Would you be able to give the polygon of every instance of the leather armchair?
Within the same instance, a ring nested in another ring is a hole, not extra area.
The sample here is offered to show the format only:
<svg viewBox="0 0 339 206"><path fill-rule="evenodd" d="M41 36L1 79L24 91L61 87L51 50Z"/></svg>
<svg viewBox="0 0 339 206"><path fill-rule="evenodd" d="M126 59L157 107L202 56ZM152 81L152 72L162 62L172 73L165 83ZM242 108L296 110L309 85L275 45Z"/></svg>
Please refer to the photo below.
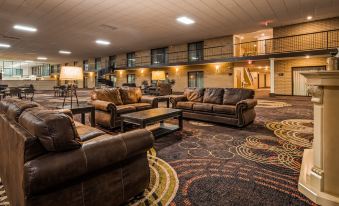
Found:
<svg viewBox="0 0 339 206"><path fill-rule="evenodd" d="M77 122L69 127L75 128L81 140L81 147L60 152L49 152L35 133L39 128L40 123L36 123L38 127L34 127L34 121L30 121L29 115L41 115L49 112L53 115L65 114L71 118L66 110L48 110L38 105L6 99L0 102L0 176L6 190L10 205L33 206L48 205L55 206L62 205L66 206L81 205L121 205L134 196L144 192L149 183L150 173L147 157L147 152L153 145L153 136L149 131L142 129L113 136ZM14 114L19 116L19 120L12 117ZM57 132L64 129L60 128Z"/></svg>

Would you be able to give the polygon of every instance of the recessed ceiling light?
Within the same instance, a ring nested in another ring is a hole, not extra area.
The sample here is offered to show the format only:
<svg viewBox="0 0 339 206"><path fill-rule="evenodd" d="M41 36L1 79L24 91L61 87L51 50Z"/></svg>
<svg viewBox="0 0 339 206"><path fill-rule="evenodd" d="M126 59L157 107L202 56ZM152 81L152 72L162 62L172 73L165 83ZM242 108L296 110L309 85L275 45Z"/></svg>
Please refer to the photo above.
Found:
<svg viewBox="0 0 339 206"><path fill-rule="evenodd" d="M245 38L242 36L239 38L242 40Z"/></svg>
<svg viewBox="0 0 339 206"><path fill-rule="evenodd" d="M0 47L7 48L11 47L11 45L3 43L0 43Z"/></svg>
<svg viewBox="0 0 339 206"><path fill-rule="evenodd" d="M38 60L47 60L47 58L45 57L37 57Z"/></svg>
<svg viewBox="0 0 339 206"><path fill-rule="evenodd" d="M27 60L24 62L29 63L33 63L35 61Z"/></svg>
<svg viewBox="0 0 339 206"><path fill-rule="evenodd" d="M71 51L61 50L59 50L59 53L62 54L71 54Z"/></svg>
<svg viewBox="0 0 339 206"><path fill-rule="evenodd" d="M181 23L189 25L190 24L194 24L195 22L195 21L185 16L181 17L178 17L176 20Z"/></svg>
<svg viewBox="0 0 339 206"><path fill-rule="evenodd" d="M30 26L18 25L14 25L13 28L19 30L31 32L35 32L38 30L35 28Z"/></svg>
<svg viewBox="0 0 339 206"><path fill-rule="evenodd" d="M96 43L102 45L110 45L111 43L110 42L105 40L99 40L101 39L97 40L96 39Z"/></svg>
<svg viewBox="0 0 339 206"><path fill-rule="evenodd" d="M307 20L310 20L314 17L311 16L307 16Z"/></svg>

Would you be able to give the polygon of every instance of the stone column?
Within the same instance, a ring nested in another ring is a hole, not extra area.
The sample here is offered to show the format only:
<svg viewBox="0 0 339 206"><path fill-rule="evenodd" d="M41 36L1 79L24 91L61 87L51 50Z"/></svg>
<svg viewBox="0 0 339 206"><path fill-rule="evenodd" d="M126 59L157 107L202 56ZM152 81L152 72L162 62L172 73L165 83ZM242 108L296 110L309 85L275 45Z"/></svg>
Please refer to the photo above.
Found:
<svg viewBox="0 0 339 206"><path fill-rule="evenodd" d="M270 94L273 95L274 95L275 91L275 78L274 80L275 75L274 60L272 57L270 60Z"/></svg>
<svg viewBox="0 0 339 206"><path fill-rule="evenodd" d="M339 71L319 71L321 72L302 73L306 78L309 85L309 92L312 96L312 101L314 105L314 137L312 149L306 149L304 152L298 187L299 191L316 203L320 205L339 205L339 122Z"/></svg>

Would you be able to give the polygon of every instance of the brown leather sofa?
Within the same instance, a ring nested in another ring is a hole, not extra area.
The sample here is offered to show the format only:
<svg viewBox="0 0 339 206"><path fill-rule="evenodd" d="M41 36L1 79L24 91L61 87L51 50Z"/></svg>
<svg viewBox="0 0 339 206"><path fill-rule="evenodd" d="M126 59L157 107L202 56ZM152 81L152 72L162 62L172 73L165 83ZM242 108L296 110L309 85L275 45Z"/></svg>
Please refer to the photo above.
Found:
<svg viewBox="0 0 339 206"><path fill-rule="evenodd" d="M101 131L73 121L72 114L69 110L48 110L35 103L9 99L0 102L0 176L5 187L10 205L31 206L47 205L51 206L98 205L119 205L126 202L134 196L144 192L149 183L150 173L147 157L147 150L152 147L154 139L151 133L146 130L137 130L114 136L109 135Z"/></svg>
<svg viewBox="0 0 339 206"><path fill-rule="evenodd" d="M173 108L182 109L184 118L194 119L211 122L220 123L243 127L253 122L256 115L254 108L257 104L257 102L254 98L254 91L249 89L227 88L208 88L204 89L192 88L188 88L184 90L184 95L180 96L172 97L170 101L171 101Z"/></svg>
<svg viewBox="0 0 339 206"><path fill-rule="evenodd" d="M158 107L158 100L154 97L150 97L142 96L141 88L135 87L126 87L122 88L112 88L98 89L94 90L91 94L91 104L95 107L96 111L96 123L102 126L109 128L115 128L121 125L121 120L120 115L122 114L154 108Z"/></svg>

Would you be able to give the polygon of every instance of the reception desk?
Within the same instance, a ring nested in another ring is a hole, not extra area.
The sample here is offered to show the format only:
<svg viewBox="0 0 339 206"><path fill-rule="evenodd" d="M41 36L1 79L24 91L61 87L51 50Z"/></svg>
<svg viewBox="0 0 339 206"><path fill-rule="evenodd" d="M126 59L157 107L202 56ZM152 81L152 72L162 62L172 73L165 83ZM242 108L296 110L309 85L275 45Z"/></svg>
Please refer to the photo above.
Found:
<svg viewBox="0 0 339 206"><path fill-rule="evenodd" d="M57 85L57 81L55 80L0 80L0 85L8 85L8 87L18 87L26 85L28 85L32 84L36 90L53 90L53 87Z"/></svg>

